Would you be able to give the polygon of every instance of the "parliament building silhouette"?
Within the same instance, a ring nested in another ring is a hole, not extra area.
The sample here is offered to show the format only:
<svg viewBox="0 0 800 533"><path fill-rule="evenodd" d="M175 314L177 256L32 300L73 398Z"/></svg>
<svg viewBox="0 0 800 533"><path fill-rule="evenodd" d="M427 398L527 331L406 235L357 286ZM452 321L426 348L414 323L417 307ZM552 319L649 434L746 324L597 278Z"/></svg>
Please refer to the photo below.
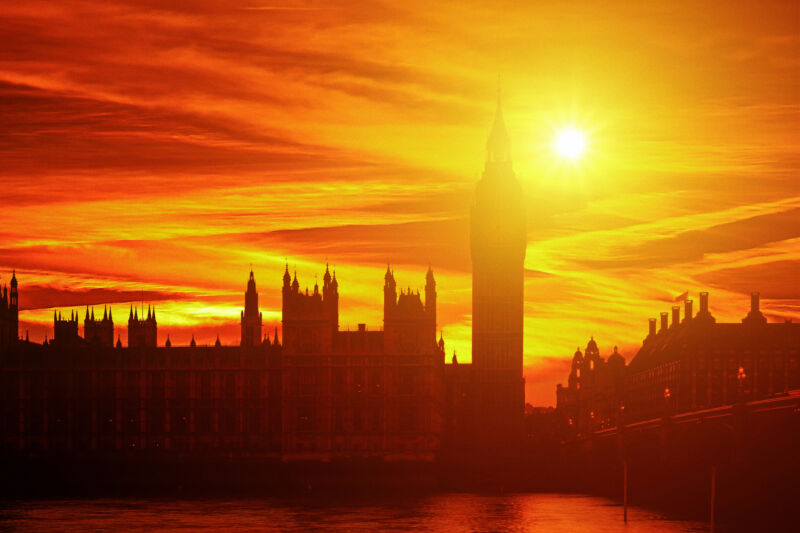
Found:
<svg viewBox="0 0 800 533"><path fill-rule="evenodd" d="M127 346L115 334L111 311L86 308L81 337L78 313L54 313L54 338L41 344L19 339L17 279L12 277L10 293L4 291L0 313L1 446L7 454L37 455L174 454L263 456L291 460L326 460L341 458L430 461L446 450L495 454L522 444L524 407L523 346L524 261L526 245L526 219L522 191L512 169L508 137L499 100L488 143L485 171L477 186L471 217L471 247L473 267L473 364L445 364L444 338L437 339L436 282L430 266L425 276L424 293L399 290L391 267L387 267L383 287L384 313L383 329L369 329L361 323L355 331L339 330L339 281L326 265L322 287L301 291L297 276L286 266L282 282L282 339L276 328L271 339L263 332L254 272L250 271L241 318L240 346L197 346L193 338L189 346L157 345L157 322L155 308L129 309Z"/></svg>

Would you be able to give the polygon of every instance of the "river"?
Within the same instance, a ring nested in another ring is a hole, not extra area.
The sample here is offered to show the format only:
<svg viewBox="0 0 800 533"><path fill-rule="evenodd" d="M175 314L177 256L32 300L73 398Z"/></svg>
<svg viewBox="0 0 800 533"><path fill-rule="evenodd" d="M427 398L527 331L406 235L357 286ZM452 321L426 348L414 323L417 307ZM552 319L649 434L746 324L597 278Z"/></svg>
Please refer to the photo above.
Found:
<svg viewBox="0 0 800 533"><path fill-rule="evenodd" d="M16 531L220 531L237 532L264 531L287 532L328 531L367 532L379 531L398 532L528 532L567 533L624 531L628 533L685 532L706 530L706 524L668 519L652 511L634 507L630 508L628 525L623 524L621 506L607 499L580 495L536 494L483 495L463 493L450 493L411 498L367 498L342 494L337 497L213 499L122 499L6 501L0 504L0 529Z"/></svg>

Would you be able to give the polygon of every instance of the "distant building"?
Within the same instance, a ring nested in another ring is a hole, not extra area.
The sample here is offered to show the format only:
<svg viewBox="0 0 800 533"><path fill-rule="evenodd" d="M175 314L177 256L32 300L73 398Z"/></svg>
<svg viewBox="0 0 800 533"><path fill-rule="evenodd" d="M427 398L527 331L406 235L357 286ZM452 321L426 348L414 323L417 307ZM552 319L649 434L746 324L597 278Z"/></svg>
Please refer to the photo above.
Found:
<svg viewBox="0 0 800 533"><path fill-rule="evenodd" d="M649 333L640 349L629 365L626 380L626 406L630 405L630 416L637 418L658 416L666 409L676 412L693 410L770 397L800 388L800 324L790 322L768 323L760 308L760 295L756 292L752 293L750 310L740 323L718 323L711 313L708 304L708 293L701 292L699 313L692 317L692 300L686 300L684 319L680 321L680 307L672 307L672 324L667 324L666 313L662 313L660 330L655 332L655 320L651 319Z"/></svg>
<svg viewBox="0 0 800 533"><path fill-rule="evenodd" d="M615 359L613 370L609 368L616 351L604 365L596 350L596 344L591 340L584 354L576 351L567 387L557 386L558 409L563 425L572 436L616 425L622 416L625 423L717 407L782 395L800 388L800 325L790 322L768 323L760 308L759 293L752 293L750 310L740 323L718 323L710 312L707 292L700 292L700 311L693 316L693 300L685 300L683 320L678 306L674 306L671 313L661 313L660 322L650 318L648 335L629 365L625 366L621 356Z"/></svg>
<svg viewBox="0 0 800 533"><path fill-rule="evenodd" d="M7 452L96 454L108 452L147 453L241 454L279 457L288 460L345 457L373 457L385 459L433 460L442 442L444 342L435 338L435 281L430 268L426 276L426 299L409 290L395 294L393 274L388 270L385 289L385 329L371 331L361 324L355 332L338 330L338 280L326 269L322 291L300 292L297 277L291 283L287 269L284 275L284 345L280 344L276 328L274 338L255 343L261 324L256 302L254 277L251 271L243 315L246 339L241 346L198 346L193 338L189 346L174 347L168 337L163 347L156 347L157 331L155 311L150 307L143 318L131 307L128 348L114 342L113 322L109 311L96 320L93 308L86 311L83 338L79 334L77 313L54 312L55 339L45 344L17 341L8 343L0 353L0 386L3 392L0 407L0 444Z"/></svg>
<svg viewBox="0 0 800 533"><path fill-rule="evenodd" d="M606 360L601 356L596 342L592 337L582 353L579 347L573 356L567 386L557 385L557 404L559 413L570 430L576 433L584 433L599 429L616 425L618 412L622 403L625 372L625 360L616 347Z"/></svg>
<svg viewBox="0 0 800 533"><path fill-rule="evenodd" d="M6 348L17 341L19 337L19 313L17 280L14 270L10 283L10 287L3 286L0 292L0 349Z"/></svg>
<svg viewBox="0 0 800 533"><path fill-rule="evenodd" d="M340 331L338 321L338 280L326 267L321 293L316 283L312 292L300 290L296 275L291 279L287 268L284 274L283 296L282 399L282 449L284 457L292 459L344 456L372 456L390 459L433 459L439 449L443 431L442 406L444 353L435 340L435 282L430 268L426 277L426 298L424 303L419 294L410 290L397 292L393 273L387 268L384 289L384 329L371 331L363 323L354 331Z"/></svg>

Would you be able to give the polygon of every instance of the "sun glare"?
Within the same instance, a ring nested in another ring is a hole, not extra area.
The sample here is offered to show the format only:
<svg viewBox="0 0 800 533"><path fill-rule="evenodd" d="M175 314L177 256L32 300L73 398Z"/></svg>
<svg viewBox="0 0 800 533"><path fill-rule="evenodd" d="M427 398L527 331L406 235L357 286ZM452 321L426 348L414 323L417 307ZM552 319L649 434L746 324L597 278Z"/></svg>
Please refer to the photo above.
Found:
<svg viewBox="0 0 800 533"><path fill-rule="evenodd" d="M555 149L560 156L572 160L577 160L585 152L586 146L586 137L582 132L574 128L566 128L558 131L554 144Z"/></svg>

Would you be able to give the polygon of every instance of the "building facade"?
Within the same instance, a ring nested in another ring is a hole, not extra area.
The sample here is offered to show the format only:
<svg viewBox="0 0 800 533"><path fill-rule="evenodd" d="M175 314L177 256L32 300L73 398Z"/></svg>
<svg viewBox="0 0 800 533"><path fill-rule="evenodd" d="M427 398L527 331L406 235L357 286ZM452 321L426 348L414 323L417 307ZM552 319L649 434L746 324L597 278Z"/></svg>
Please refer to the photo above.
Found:
<svg viewBox="0 0 800 533"><path fill-rule="evenodd" d="M558 409L564 428L572 437L615 425L621 420L626 423L652 419L674 414L699 411L780 396L800 388L800 324L789 322L769 323L760 309L760 294L751 293L749 313L738 323L719 323L710 311L708 293L701 291L699 310L693 315L693 300L686 299L682 318L680 306L674 306L670 312L661 313L660 320L650 319L647 337L629 364L625 367L624 360L617 359L613 371L607 371L612 357L604 364L594 354L591 341L585 353L575 352L567 387L557 386Z"/></svg>
<svg viewBox="0 0 800 533"><path fill-rule="evenodd" d="M257 307L243 312L245 327L251 319L257 330L243 328L240 346L197 346L193 339L189 346L174 347L168 338L163 346L156 346L157 324L153 308L140 320L137 309L130 309L128 345L114 344L113 320L107 311L98 321L92 308L85 313L83 337L79 334L77 313L54 313L55 337L42 345L15 338L0 351L0 370L2 447L9 453L38 454L170 454L262 456L293 460L321 460L376 457L386 460L433 460L442 440L444 343L435 339L435 283L431 269L426 276L425 302L418 292L400 291L399 295L385 290L385 329L368 330L363 324L355 331L338 331L338 280L326 269L322 291L301 292L296 277L291 283L287 270L284 276L283 324L284 344L280 344L276 328L274 339L255 342L260 319ZM244 307L252 305L255 282L251 271ZM391 272L387 273L387 287L394 284Z"/></svg>
<svg viewBox="0 0 800 533"><path fill-rule="evenodd" d="M425 302L419 292L403 291L397 294L393 273L387 268L384 289L384 330L369 330L365 324L359 324L355 331L340 331L338 321L338 281L326 266L322 290L315 284L313 292L301 291L296 275L291 279L287 268L284 274L283 297L283 341L281 366L283 389L281 409L283 414L282 445L284 456L294 459L324 459L332 457L379 457L387 459L432 460L439 449L443 428L443 378L444 356L443 345L436 343L435 282L431 269L426 276Z"/></svg>
<svg viewBox="0 0 800 533"><path fill-rule="evenodd" d="M615 426L620 408L623 404L625 369L625 360L616 347L606 360L601 356L596 342L592 337L582 353L579 346L573 356L567 386L557 385L557 403L558 409L568 428L578 434L583 434L599 429Z"/></svg>

